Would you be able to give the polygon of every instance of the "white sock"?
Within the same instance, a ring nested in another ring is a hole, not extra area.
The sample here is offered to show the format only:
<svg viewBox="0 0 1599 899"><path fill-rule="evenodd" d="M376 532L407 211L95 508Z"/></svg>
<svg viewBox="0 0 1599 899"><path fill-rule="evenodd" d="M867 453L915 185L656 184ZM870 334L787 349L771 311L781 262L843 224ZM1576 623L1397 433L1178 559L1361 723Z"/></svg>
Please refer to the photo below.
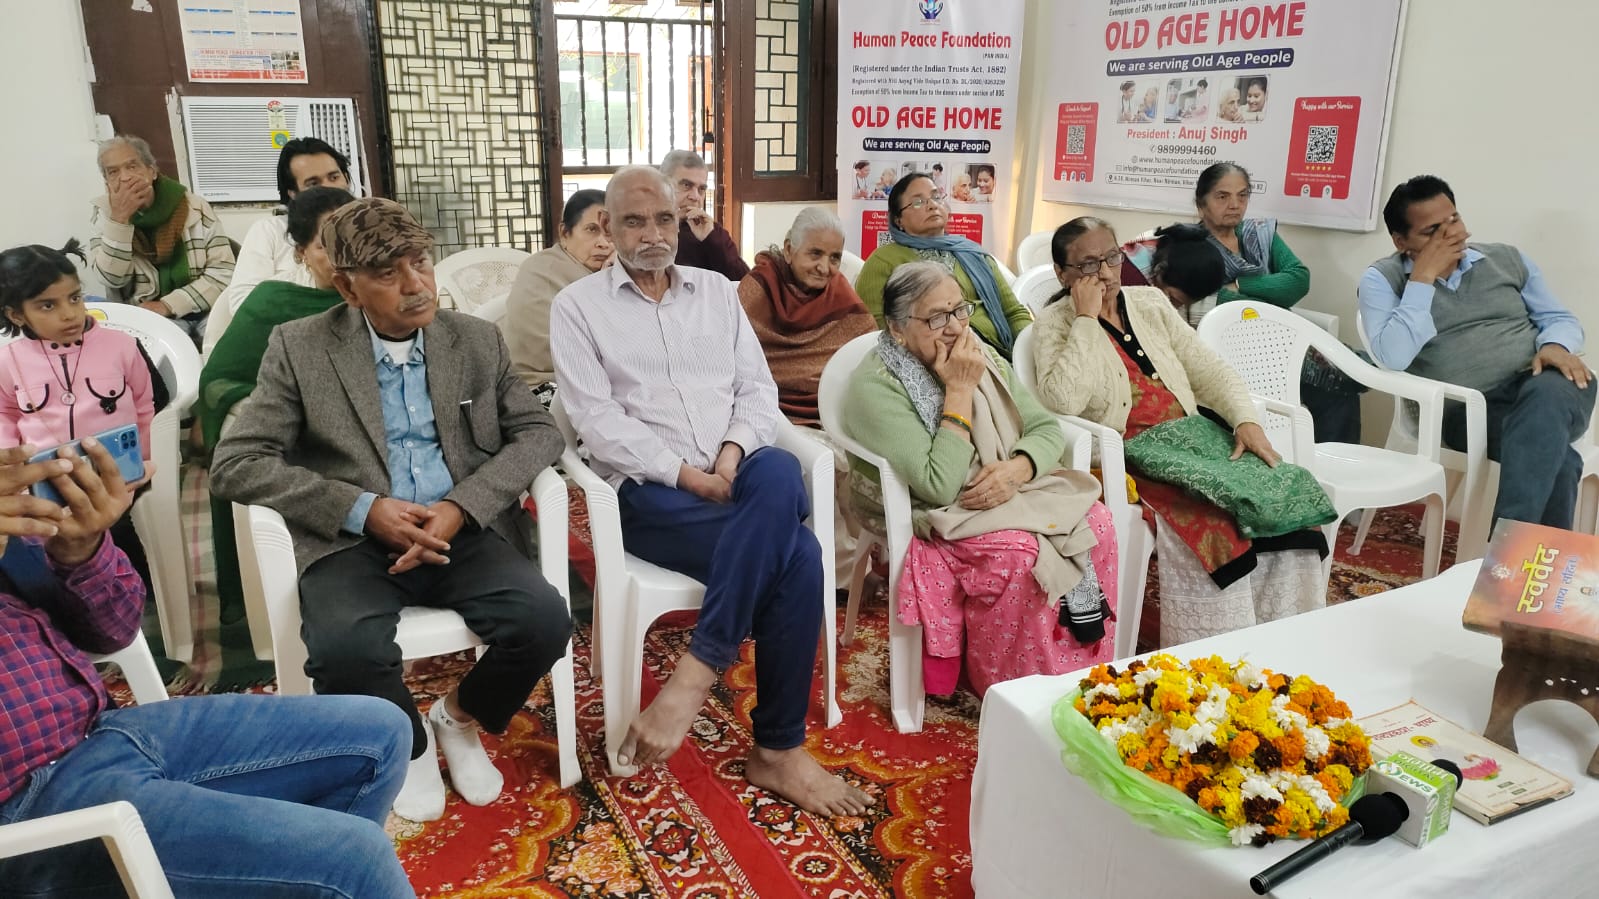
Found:
<svg viewBox="0 0 1599 899"><path fill-rule="evenodd" d="M393 812L399 816L417 822L433 821L442 817L445 806L445 791L436 753L434 735L425 715L422 723L427 736L427 750L419 757L410 761L402 788L394 801Z"/></svg>
<svg viewBox="0 0 1599 899"><path fill-rule="evenodd" d="M484 806L494 801L501 793L504 783L503 776L488 757L481 743L479 727L475 722L464 724L453 719L445 709L445 701L441 698L432 705L427 717L431 723L448 766L451 783L464 800L475 806Z"/></svg>

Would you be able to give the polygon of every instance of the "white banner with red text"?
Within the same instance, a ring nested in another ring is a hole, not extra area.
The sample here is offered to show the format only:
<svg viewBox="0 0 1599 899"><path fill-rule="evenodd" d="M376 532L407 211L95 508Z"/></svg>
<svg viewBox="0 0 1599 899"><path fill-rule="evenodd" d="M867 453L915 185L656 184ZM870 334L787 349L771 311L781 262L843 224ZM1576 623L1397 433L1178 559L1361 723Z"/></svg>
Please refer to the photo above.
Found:
<svg viewBox="0 0 1599 899"><path fill-rule="evenodd" d="M913 172L926 172L947 197L947 233L965 235L1002 260L1009 258L1015 184L1014 149L1016 131L1018 82L1021 70L1024 0L990 0L981 4L951 0L886 0L840 4L838 129L839 213L846 226L846 246L864 258L889 239L887 194L897 180Z"/></svg>
<svg viewBox="0 0 1599 899"><path fill-rule="evenodd" d="M1404 0L1293 0L1289 2L1206 0L1059 0L1053 32L1046 114L1052 117L1042 171L1043 198L1050 201L1193 214L1195 178L1205 167L1220 161L1236 162L1250 172L1253 190L1249 213L1297 224L1349 230L1372 230L1380 208L1381 170L1404 12Z"/></svg>

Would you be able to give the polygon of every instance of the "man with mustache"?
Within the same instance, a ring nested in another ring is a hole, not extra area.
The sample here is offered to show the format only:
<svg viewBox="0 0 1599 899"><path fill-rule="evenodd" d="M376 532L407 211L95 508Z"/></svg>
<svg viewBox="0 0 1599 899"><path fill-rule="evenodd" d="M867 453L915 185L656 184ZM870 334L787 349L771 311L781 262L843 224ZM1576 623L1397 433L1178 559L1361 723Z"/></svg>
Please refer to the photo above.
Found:
<svg viewBox="0 0 1599 899"><path fill-rule="evenodd" d="M504 780L479 743L479 729L502 733L538 681L564 653L572 626L563 598L517 550L518 498L537 472L555 461L564 443L548 414L512 371L507 348L494 324L437 307L431 237L401 205L372 197L343 206L325 220L320 234L345 305L278 327L271 335L256 388L216 447L211 489L232 502L271 506L283 515L294 539L309 673L319 694L374 694L406 710L412 721L412 762L393 810L411 820L435 820L444 814L445 793L433 747L442 748L456 791L472 805L486 805L500 794ZM411 604L456 610L489 649L451 692L420 716L402 677L401 654L393 639L400 609Z"/></svg>
<svg viewBox="0 0 1599 899"><path fill-rule="evenodd" d="M865 794L822 768L805 750L805 724L822 616L823 551L803 522L811 514L797 458L773 444L782 417L773 378L732 283L718 273L676 264L679 220L670 182L659 171L638 166L620 169L607 186L603 223L616 248L617 264L568 286L554 300L551 337L560 400L585 444L596 472L617 488L625 548L635 556L700 580L707 588L692 641L663 689L633 724L612 757L622 766L662 763L679 748L722 671L735 663L744 637L754 634L758 704L751 714L754 744L743 769L749 781L819 815L859 815L873 803Z"/></svg>

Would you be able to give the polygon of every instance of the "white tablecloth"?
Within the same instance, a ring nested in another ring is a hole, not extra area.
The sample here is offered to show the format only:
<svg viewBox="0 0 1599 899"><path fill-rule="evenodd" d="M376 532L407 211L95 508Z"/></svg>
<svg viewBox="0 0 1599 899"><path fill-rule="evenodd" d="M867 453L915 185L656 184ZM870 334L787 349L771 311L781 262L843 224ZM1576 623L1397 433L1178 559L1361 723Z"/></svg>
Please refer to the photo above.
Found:
<svg viewBox="0 0 1599 899"><path fill-rule="evenodd" d="M1266 848L1209 848L1152 833L1094 793L1060 762L1061 743L1050 722L1051 708L1082 676L1033 676L997 685L985 696L970 816L974 885L977 897L1148 897L1251 896L1248 878L1305 844L1284 840ZM1456 812L1444 839L1419 850L1396 839L1346 848L1284 885L1275 895L1285 897L1557 897L1599 894L1599 784L1582 774L1599 740L1599 725L1570 703L1546 702L1524 709L1515 727L1521 754L1573 781L1574 795L1487 828ZM1480 733L1487 721L1500 652L1498 639L1463 630L1459 618L1480 563L1469 562L1451 568L1436 579L1297 617L1176 647L1172 652L1183 660L1217 653L1228 660L1243 657L1280 672L1306 674L1330 687L1360 718L1413 699L1466 728Z"/></svg>

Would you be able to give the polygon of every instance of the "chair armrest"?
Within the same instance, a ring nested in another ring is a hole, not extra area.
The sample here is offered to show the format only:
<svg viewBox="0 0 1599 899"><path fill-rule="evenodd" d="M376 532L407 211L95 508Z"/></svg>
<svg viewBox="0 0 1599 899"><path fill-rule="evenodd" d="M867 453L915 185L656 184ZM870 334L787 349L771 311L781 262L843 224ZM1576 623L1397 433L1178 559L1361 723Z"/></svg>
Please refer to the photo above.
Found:
<svg viewBox="0 0 1599 899"><path fill-rule="evenodd" d="M553 467L547 467L540 471L530 486L529 495L533 500L538 513L537 520L538 554L541 572L546 580L557 589L570 606L570 589L568 564L569 504L567 484Z"/></svg>
<svg viewBox="0 0 1599 899"><path fill-rule="evenodd" d="M105 843L128 894L143 899L171 899L172 893L152 844L135 807L127 801L117 801L8 825L0 826L0 859L44 850L84 840L98 838Z"/></svg>
<svg viewBox="0 0 1599 899"><path fill-rule="evenodd" d="M1290 454L1286 458L1291 462L1308 469L1314 469L1315 449L1313 418L1305 407L1291 404L1258 394L1250 395L1262 419L1270 415L1280 416L1287 419L1286 425L1290 436Z"/></svg>
<svg viewBox="0 0 1599 899"><path fill-rule="evenodd" d="M835 457L832 448L818 438L806 433L807 429L794 425L786 420L781 422L775 440L776 446L793 454L800 463L810 500L811 514L807 523L822 549L824 558L830 558L835 550ZM836 588L836 565L824 564L824 587L830 591Z"/></svg>
<svg viewBox="0 0 1599 899"><path fill-rule="evenodd" d="M1055 416L1065 438L1066 444L1062 459L1068 468L1086 472L1092 469L1093 446L1094 435L1071 419L1064 416Z"/></svg>
<svg viewBox="0 0 1599 899"><path fill-rule="evenodd" d="M1318 331L1311 334L1310 344L1348 377L1367 387L1418 403L1417 454L1432 461L1437 461L1440 442L1444 398L1448 396L1467 401L1465 389L1410 374L1384 369L1365 361L1338 340Z"/></svg>
<svg viewBox="0 0 1599 899"><path fill-rule="evenodd" d="M1311 322L1335 337L1339 336L1340 324L1340 318L1336 315L1311 309L1301 306L1294 306L1290 311Z"/></svg>
<svg viewBox="0 0 1599 899"><path fill-rule="evenodd" d="M1087 433L1096 446L1103 488L1102 502L1117 516L1117 522L1123 521L1123 515L1131 508L1127 498L1124 440L1120 432L1111 427L1076 416L1056 416L1063 426L1070 425Z"/></svg>
<svg viewBox="0 0 1599 899"><path fill-rule="evenodd" d="M625 576L625 560L620 523L619 502L616 491L581 460L570 444L560 455L560 465L568 477L584 492L596 564L596 579L603 580L614 575Z"/></svg>

